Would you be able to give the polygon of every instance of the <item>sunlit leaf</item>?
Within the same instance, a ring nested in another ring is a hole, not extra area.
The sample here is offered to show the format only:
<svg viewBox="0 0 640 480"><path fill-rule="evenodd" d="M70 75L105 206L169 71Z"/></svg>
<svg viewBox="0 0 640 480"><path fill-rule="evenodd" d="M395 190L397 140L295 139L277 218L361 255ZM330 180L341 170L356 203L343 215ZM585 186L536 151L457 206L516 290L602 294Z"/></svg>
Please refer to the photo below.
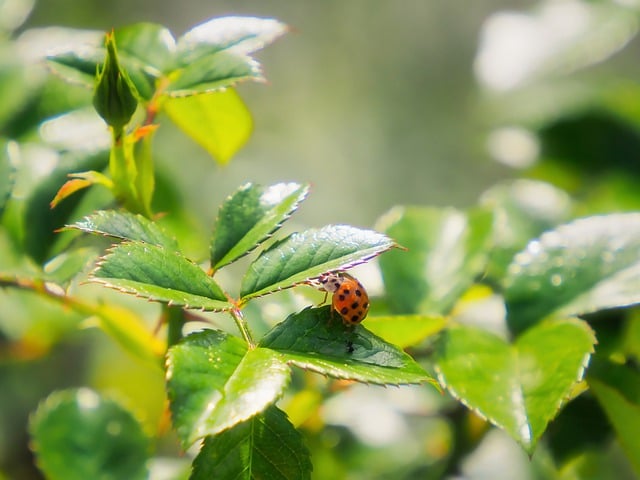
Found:
<svg viewBox="0 0 640 480"><path fill-rule="evenodd" d="M265 18L234 16L228 16L213 19L192 28L178 39L178 49L182 61L189 63L206 55L220 51L225 50L244 55L250 54L262 48L287 32L287 26L274 19Z"/></svg>
<svg viewBox="0 0 640 480"><path fill-rule="evenodd" d="M547 232L538 239L531 241L525 250L517 255L509 267L508 274L504 282L509 324L515 331L520 331L544 317L553 313L564 316L591 313L602 309L632 305L640 301L640 214L630 213L597 216L580 219Z"/></svg>
<svg viewBox="0 0 640 480"><path fill-rule="evenodd" d="M386 315L368 316L366 320L366 328L386 341L402 348L413 346L418 344L427 338L434 335L442 330L446 326L447 322L446 317L438 315L417 315Z"/></svg>
<svg viewBox="0 0 640 480"><path fill-rule="evenodd" d="M177 242L172 238L156 223L149 220L141 215L131 213L124 211L106 210L102 210L86 217L67 228L76 229L88 233L98 234L125 240L132 240L151 244L164 247L171 250L177 250Z"/></svg>
<svg viewBox="0 0 640 480"><path fill-rule="evenodd" d="M190 480L229 479L244 479L249 480L253 478L288 479L309 479L312 468L308 452L304 445L302 436L289 421L285 413L272 405L263 412L236 426L215 436L206 437L202 448L193 464L193 470Z"/></svg>
<svg viewBox="0 0 640 480"><path fill-rule="evenodd" d="M222 203L214 228L214 233L211 245L211 264L216 269L230 263L251 251L270 236L291 214L306 196L309 189L309 184L281 183L266 187L247 183Z"/></svg>
<svg viewBox="0 0 640 480"><path fill-rule="evenodd" d="M186 447L198 439L227 430L263 411L279 397L289 380L290 370L277 352L263 348L248 349L242 340L219 331L205 330L190 335L169 350L167 364L167 385L173 422L179 437Z"/></svg>
<svg viewBox="0 0 640 480"><path fill-rule="evenodd" d="M476 210L466 213L451 208L441 209L422 207L404 207L392 209L380 222L379 228L408 250L390 252L379 260L389 302L394 312L406 314L416 313L435 314L447 313L459 297L485 269L491 237L493 216L490 211Z"/></svg>
<svg viewBox="0 0 640 480"><path fill-rule="evenodd" d="M151 244L132 242L121 244L111 249L109 253L100 260L98 268L93 272L91 280L106 286L153 300L189 308L218 311L233 308L221 288L199 267L178 253Z"/></svg>
<svg viewBox="0 0 640 480"><path fill-rule="evenodd" d="M569 319L544 323L529 329L512 344L489 332L474 327L458 326L449 328L440 340L436 362L439 381L451 394L473 410L507 432L529 453L533 452L537 442L561 407L571 396L572 391L581 379L596 342L593 332L586 323L575 319Z"/></svg>
<svg viewBox="0 0 640 480"><path fill-rule="evenodd" d="M172 96L185 96L211 92L233 86L239 82L249 80L260 81L264 80L259 63L249 56L234 54L224 51L220 51L200 59L180 70L176 79L169 84L165 91Z"/></svg>
<svg viewBox="0 0 640 480"><path fill-rule="evenodd" d="M435 382L412 358L397 347L386 342L359 325L352 329L346 328L336 314L331 312L331 308L327 306L322 308L308 309L291 315L265 335L260 343L262 347L278 351L286 361L299 367L336 378L355 380L361 382L379 384L405 384Z"/></svg>
<svg viewBox="0 0 640 480"><path fill-rule="evenodd" d="M119 52L133 63L136 59L139 63L138 67L142 70L152 68L157 71L156 76L159 76L159 72L166 72L169 68L173 60L173 56L175 52L176 44L172 34L167 28L159 24L147 23L138 23L114 30Z"/></svg>
<svg viewBox="0 0 640 480"><path fill-rule="evenodd" d="M31 419L30 430L38 465L50 480L85 480L89 478L98 478L106 480L137 479L144 479L148 477L147 465L150 449L150 442L139 423L131 413L113 401L103 398L93 391L84 389L54 392L42 403Z"/></svg>
<svg viewBox="0 0 640 480"><path fill-rule="evenodd" d="M250 266L242 281L241 288L241 296L243 300L295 285L332 270L341 270L364 262L397 245L391 239L380 233L344 225L331 225L318 229L313 229L293 234L264 251Z"/></svg>
<svg viewBox="0 0 640 480"><path fill-rule="evenodd" d="M184 133L201 146L215 159L221 164L226 164L237 151L247 142L253 127L253 121L249 111L235 90L229 88L205 94L182 97L166 97L162 103L162 109L169 117Z"/></svg>

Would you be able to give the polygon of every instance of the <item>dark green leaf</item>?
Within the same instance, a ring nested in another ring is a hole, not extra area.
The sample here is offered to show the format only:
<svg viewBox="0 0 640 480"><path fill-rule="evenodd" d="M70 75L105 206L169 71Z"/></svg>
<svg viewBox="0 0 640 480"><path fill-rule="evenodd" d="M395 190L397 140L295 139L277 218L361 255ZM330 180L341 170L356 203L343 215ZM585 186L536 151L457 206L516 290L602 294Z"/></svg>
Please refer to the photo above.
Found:
<svg viewBox="0 0 640 480"><path fill-rule="evenodd" d="M239 189L222 204L214 228L214 234L211 246L211 264L216 269L230 263L251 251L276 231L298 206L308 193L309 184L281 183L267 187L251 184L247 184Z"/></svg>
<svg viewBox="0 0 640 480"><path fill-rule="evenodd" d="M386 342L359 325L351 329L344 326L339 316L331 311L331 307L326 306L321 308L306 309L290 316L267 333L260 342L260 346L280 352L285 360L299 367L337 378L355 380L361 382L379 384L407 384L429 382L436 383L412 358L397 347Z"/></svg>
<svg viewBox="0 0 640 480"><path fill-rule="evenodd" d="M507 304L509 326L516 331L520 331L552 313L562 316L585 314L604 309L631 305L640 302L640 213L630 213L587 217L559 227L530 242L526 249L517 255L510 266L505 281L505 297Z"/></svg>
<svg viewBox="0 0 640 480"><path fill-rule="evenodd" d="M571 397L573 389L581 379L596 342L593 332L586 323L576 319L568 319L540 324L527 331L512 345L492 333L477 328L458 326L449 328L439 344L436 365L440 382L451 394L473 410L507 432L530 453L534 450L536 443L565 401Z"/></svg>
<svg viewBox="0 0 640 480"><path fill-rule="evenodd" d="M102 170L107 165L108 157L106 153L102 153L91 155L68 153L60 157L57 166L34 187L26 201L24 222L30 233L25 236L25 248L31 257L39 262L43 262L49 258L56 244L56 240L60 240L61 235L54 232L70 222L76 208L87 193L87 190L83 190L62 202L56 209L51 209L49 205L58 190L65 182L69 173L92 170ZM35 157L32 161L39 161Z"/></svg>
<svg viewBox="0 0 640 480"><path fill-rule="evenodd" d="M290 370L279 354L269 349L257 348L249 350L242 340L219 331L206 330L189 335L169 350L167 364L167 385L173 422L179 436L185 446L189 446L198 439L219 433L240 423L263 411L279 397L289 380Z"/></svg>
<svg viewBox="0 0 640 480"><path fill-rule="evenodd" d="M98 268L93 272L92 280L118 290L155 300L189 308L218 311L233 308L224 293L212 278L207 275L202 269L178 253L151 244L132 242L121 244L111 249L109 253L100 260Z"/></svg>
<svg viewBox="0 0 640 480"><path fill-rule="evenodd" d="M602 374L595 376L589 375L588 382L590 387L606 414L616 433L622 447L635 470L636 474L640 475L640 444L638 440L638 433L640 429L640 375L626 366L609 364Z"/></svg>
<svg viewBox="0 0 640 480"><path fill-rule="evenodd" d="M250 266L242 281L241 288L241 296L244 300L298 284L329 271L341 270L364 262L397 245L385 235L369 230L364 230L345 225L331 225L318 229L313 229L294 234L281 241L276 243L262 253Z"/></svg>
<svg viewBox="0 0 640 480"><path fill-rule="evenodd" d="M165 97L161 103L163 112L187 135L206 150L219 164L227 164L233 156L248 140L253 128L253 120L247 107L234 89L228 88L204 94L181 97Z"/></svg>
<svg viewBox="0 0 640 480"><path fill-rule="evenodd" d="M153 222L142 216L123 211L107 210L109 211L100 211L88 216L67 228L76 229L84 232L103 235L125 240L132 240L151 244L164 247L170 250L177 250L177 244L175 239L170 238L162 228L157 223Z"/></svg>
<svg viewBox="0 0 640 480"><path fill-rule="evenodd" d="M484 270L488 259L488 251L491 239L493 217L490 211L476 210L466 213L451 208L441 209L422 207L403 207L394 209L381 220L381 228L407 250L391 252L380 259L380 265L391 308L398 313L409 314L413 313L438 314L447 313L460 296Z"/></svg>
<svg viewBox="0 0 640 480"><path fill-rule="evenodd" d="M308 451L304 446L302 437L287 418L285 413L272 405L263 412L236 426L215 436L206 437L202 449L193 463L193 470L190 480L229 479L237 480L244 479L266 478L276 480L309 479L312 468Z"/></svg>
<svg viewBox="0 0 640 480"><path fill-rule="evenodd" d="M150 442L144 433L141 426L131 413L113 401L101 397L93 391L86 389L54 392L41 404L31 420L30 428L38 465L50 480L84 480L97 477L105 480L146 479L148 475L146 464L149 456Z"/></svg>

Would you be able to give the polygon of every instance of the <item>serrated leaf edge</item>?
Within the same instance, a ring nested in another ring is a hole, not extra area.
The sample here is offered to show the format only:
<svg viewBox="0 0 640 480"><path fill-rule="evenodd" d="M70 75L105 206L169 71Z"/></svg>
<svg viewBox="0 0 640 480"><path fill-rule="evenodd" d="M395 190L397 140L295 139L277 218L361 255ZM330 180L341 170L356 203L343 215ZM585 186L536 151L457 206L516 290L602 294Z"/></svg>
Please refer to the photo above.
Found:
<svg viewBox="0 0 640 480"><path fill-rule="evenodd" d="M279 230L288 219L296 212L300 205L308 196L310 192L310 184L306 183L298 184L300 188L295 191L302 190L301 194L296 197L298 197L281 221L274 226L272 230L265 235L263 239L258 242L251 248L241 255L236 257L230 261L225 261L226 255L219 261L215 264L215 271L251 253L266 242L273 237L274 233ZM250 182L248 182L227 197L223 203L229 201L239 190L255 185ZM247 232L243 238L250 235L257 227L262 222L259 222ZM215 222L216 225L219 221L220 217L220 211L219 210ZM280 203L273 206L269 211L270 212L276 208ZM267 186L269 188L277 184ZM292 193L288 196L294 195Z"/></svg>
<svg viewBox="0 0 640 480"><path fill-rule="evenodd" d="M119 244L113 245L106 250L106 253L99 258L89 275L87 282L99 284L106 287L119 292L132 295L138 298L142 298L154 303L162 303L171 306L178 306L187 309L205 312L222 312L229 311L237 307L228 299L229 307L227 308L210 308L193 306L186 303L179 303L171 300L167 301L159 299L155 299L145 295L142 295L137 292L109 282L108 278L98 277L94 275L108 259L115 249L123 245L132 244L145 244L145 242L133 241L124 241ZM200 268L196 263L181 254L178 254L185 260ZM223 301L200 296L195 294L188 294L196 297L200 297L212 301ZM223 291L224 295L230 298L227 293ZM165 247L154 245L161 249ZM152 284L146 284L153 286L159 286ZM136 282L143 285L143 282Z"/></svg>
<svg viewBox="0 0 640 480"><path fill-rule="evenodd" d="M557 415L564 404L571 399L570 393L575 385L584 380L586 372L592 356L595 352L594 344L597 344L597 340L591 328L589 328L589 332L593 340L591 348L589 352L585 354L583 358L574 381L568 386L564 393L559 399L555 406L555 414L547 420L546 428L549 424ZM458 401L485 420L508 433L504 425L499 421L484 413L481 409L471 405L452 387L448 385L444 374L436 361L433 366L436 373L437 380L442 388L447 391ZM520 426L521 429L527 428L527 438L530 440L528 445L521 442L522 437L514 439L529 453L532 453L537 443L538 439L533 439L532 436L531 426L526 411L524 419L526 423ZM524 399L523 392L520 390L520 396ZM545 433L541 431L540 436ZM509 345L513 348L513 343Z"/></svg>

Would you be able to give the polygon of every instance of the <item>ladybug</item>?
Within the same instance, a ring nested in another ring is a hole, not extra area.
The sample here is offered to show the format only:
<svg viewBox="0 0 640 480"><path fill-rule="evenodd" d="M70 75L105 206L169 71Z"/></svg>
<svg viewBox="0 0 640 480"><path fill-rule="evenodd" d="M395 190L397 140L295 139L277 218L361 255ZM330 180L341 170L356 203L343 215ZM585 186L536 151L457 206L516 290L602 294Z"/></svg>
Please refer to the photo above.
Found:
<svg viewBox="0 0 640 480"><path fill-rule="evenodd" d="M347 273L341 272L323 274L317 279L318 287L328 293L332 293L332 308L342 317L344 325L353 326L362 322L368 313L369 307L369 298L367 292L359 281Z"/></svg>

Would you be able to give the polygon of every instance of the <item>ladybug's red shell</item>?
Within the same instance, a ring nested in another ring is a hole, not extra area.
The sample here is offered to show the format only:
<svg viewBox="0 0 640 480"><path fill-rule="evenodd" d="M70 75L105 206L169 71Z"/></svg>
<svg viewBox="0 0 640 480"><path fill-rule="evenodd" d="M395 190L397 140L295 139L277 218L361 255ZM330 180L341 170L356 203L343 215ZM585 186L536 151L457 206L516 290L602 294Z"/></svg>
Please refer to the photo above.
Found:
<svg viewBox="0 0 640 480"><path fill-rule="evenodd" d="M359 281L346 273L341 272L324 275L319 278L320 288L330 293L333 293L332 304L333 309L342 317L343 321L346 325L351 326L358 324L363 321L367 314L369 309L369 298L367 292Z"/></svg>

